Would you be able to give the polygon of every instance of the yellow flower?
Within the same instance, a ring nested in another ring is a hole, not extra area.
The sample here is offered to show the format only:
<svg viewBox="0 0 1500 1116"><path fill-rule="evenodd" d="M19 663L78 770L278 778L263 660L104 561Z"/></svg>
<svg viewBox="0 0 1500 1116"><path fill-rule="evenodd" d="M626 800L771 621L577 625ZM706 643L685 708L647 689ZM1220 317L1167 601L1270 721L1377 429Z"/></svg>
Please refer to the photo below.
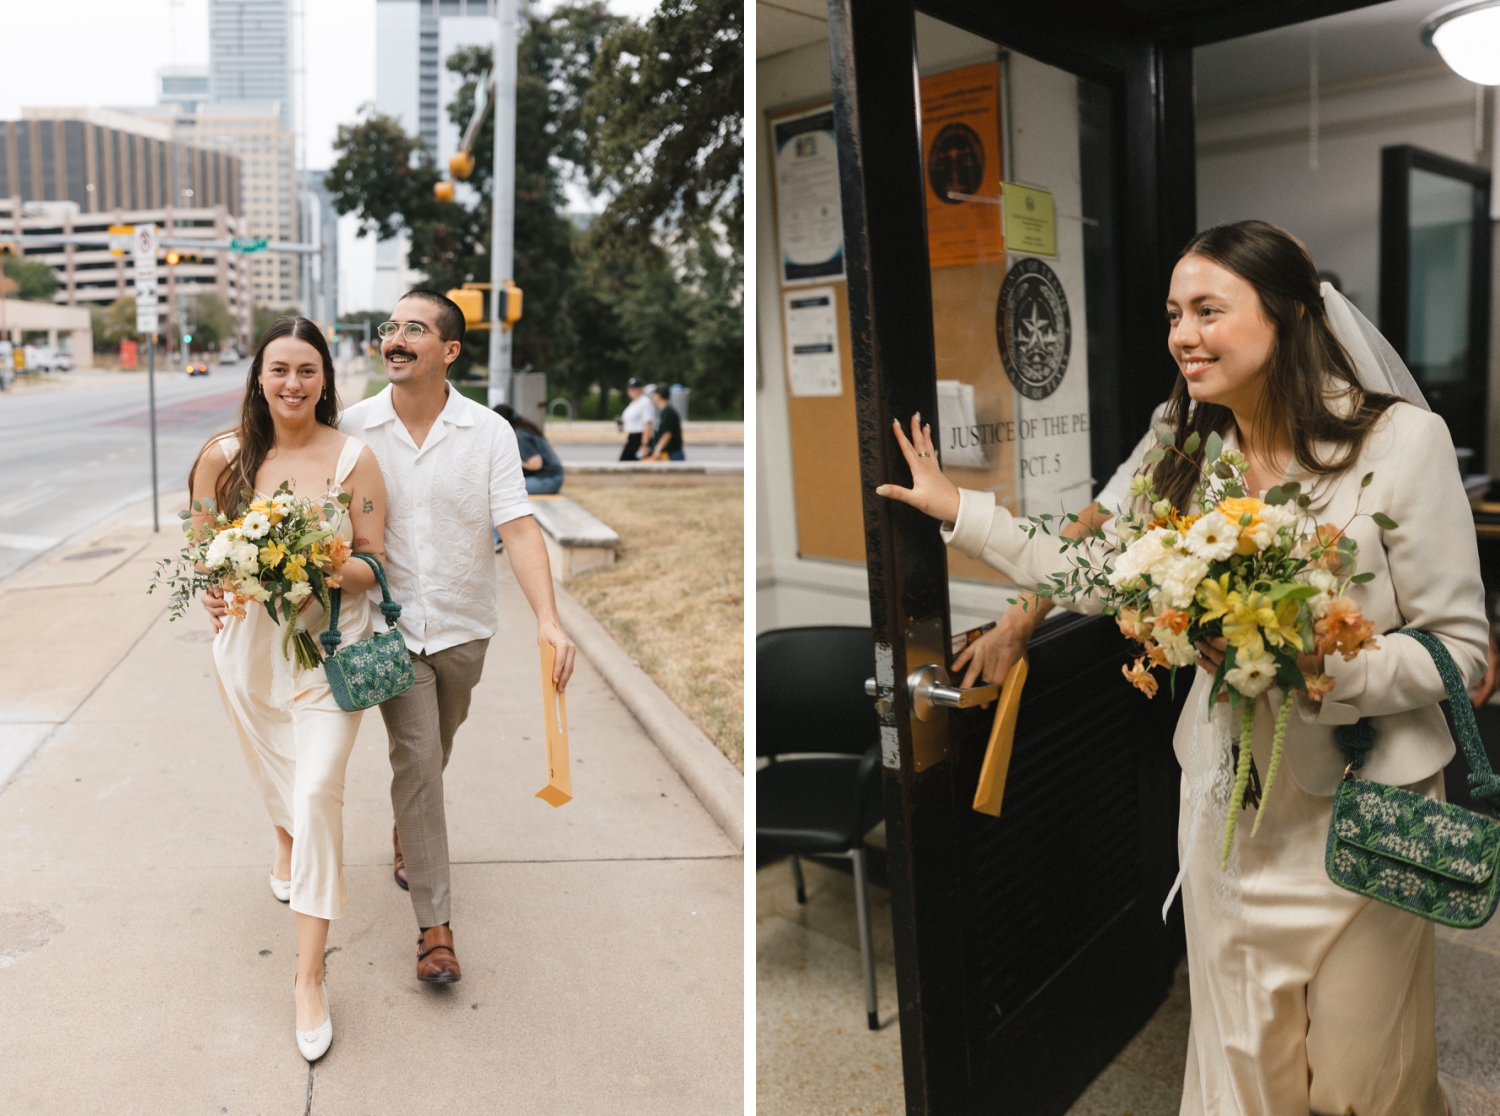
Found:
<svg viewBox="0 0 1500 1116"><path fill-rule="evenodd" d="M311 547L307 559L312 565L319 569L331 562L330 556L324 551L321 543L314 543Z"/></svg>
<svg viewBox="0 0 1500 1116"><path fill-rule="evenodd" d="M1236 553L1246 555L1255 553L1257 548L1251 534L1259 523L1261 510L1264 506L1262 501L1253 497L1236 497L1221 500L1217 508L1225 517L1240 527L1239 542ZM1241 520L1246 513L1251 516L1250 523L1241 525Z"/></svg>
<svg viewBox="0 0 1500 1116"><path fill-rule="evenodd" d="M1263 623L1265 638L1274 646L1280 646L1284 643L1289 643L1299 651L1303 650L1303 643L1296 627L1298 608L1297 600L1285 599L1274 607L1272 621Z"/></svg>
<svg viewBox="0 0 1500 1116"><path fill-rule="evenodd" d="M286 556L286 550L282 544L273 540L260 548L260 560L271 569L275 569Z"/></svg>
<svg viewBox="0 0 1500 1116"><path fill-rule="evenodd" d="M1237 594L1230 594L1233 603L1222 624L1222 632L1229 644L1239 649L1241 653L1257 657L1264 655L1264 646L1261 627L1273 627L1277 625L1277 617L1274 609L1263 593L1253 592L1242 598Z"/></svg>
<svg viewBox="0 0 1500 1116"><path fill-rule="evenodd" d="M306 566L308 558L304 555L296 554L287 556L283 572L285 577L292 582L305 581L307 577Z"/></svg>
<svg viewBox="0 0 1500 1116"><path fill-rule="evenodd" d="M1200 584L1197 591L1197 601L1206 610L1199 618L1200 623L1208 623L1224 615L1232 609L1238 600L1238 594L1227 591L1231 575L1226 572L1219 579L1205 578Z"/></svg>

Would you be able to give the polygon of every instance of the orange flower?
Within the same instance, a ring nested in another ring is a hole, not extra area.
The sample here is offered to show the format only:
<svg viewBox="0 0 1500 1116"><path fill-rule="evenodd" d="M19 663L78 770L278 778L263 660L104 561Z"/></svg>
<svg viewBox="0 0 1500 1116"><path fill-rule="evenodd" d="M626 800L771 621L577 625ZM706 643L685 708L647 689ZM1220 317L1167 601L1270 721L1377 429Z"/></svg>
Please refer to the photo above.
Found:
<svg viewBox="0 0 1500 1116"><path fill-rule="evenodd" d="M1324 655L1340 652L1346 661L1352 660L1359 651L1376 648L1377 644L1372 637L1375 626L1373 621L1364 619L1358 604L1346 597L1336 598L1328 604L1324 616L1316 621L1314 627L1317 652Z"/></svg>
<svg viewBox="0 0 1500 1116"><path fill-rule="evenodd" d="M1154 627L1166 626L1175 634L1179 635L1185 632L1190 622L1190 616L1185 612L1174 609L1167 609L1157 617Z"/></svg>
<svg viewBox="0 0 1500 1116"><path fill-rule="evenodd" d="M1154 666L1159 666L1165 668L1170 668L1170 664L1165 651L1161 646L1155 643L1147 644L1147 656ZM1152 685L1154 690L1155 682L1153 677Z"/></svg>
<svg viewBox="0 0 1500 1116"><path fill-rule="evenodd" d="M1239 542L1236 553L1246 555L1255 553L1257 548L1251 534L1259 522L1261 510L1264 506L1263 502L1255 497L1231 497L1220 501L1217 510L1240 529ZM1246 513L1252 517L1248 524L1242 525L1241 520Z"/></svg>
<svg viewBox="0 0 1500 1116"><path fill-rule="evenodd" d="M1334 689L1335 680L1326 674L1313 675L1303 674L1303 679L1307 689L1308 698L1315 702L1320 702Z"/></svg>
<svg viewBox="0 0 1500 1116"><path fill-rule="evenodd" d="M1342 530L1333 524L1321 524L1315 528L1314 535L1299 541L1291 553L1294 558L1307 559L1314 548L1325 548L1325 552L1320 558L1317 565L1328 570L1336 570L1342 563L1336 544L1343 534Z"/></svg>
<svg viewBox="0 0 1500 1116"><path fill-rule="evenodd" d="M1158 688L1158 682L1147 665L1145 658L1138 658L1132 666L1122 665L1122 673L1129 682L1149 698L1154 698Z"/></svg>
<svg viewBox="0 0 1500 1116"><path fill-rule="evenodd" d="M351 555L351 547L347 540L340 536L335 536L325 544L327 552L334 570L341 568Z"/></svg>
<svg viewBox="0 0 1500 1116"><path fill-rule="evenodd" d="M1123 608L1116 617L1117 625L1122 634L1127 638L1141 642L1145 642L1150 639L1151 626L1141 620L1139 610L1131 608Z"/></svg>

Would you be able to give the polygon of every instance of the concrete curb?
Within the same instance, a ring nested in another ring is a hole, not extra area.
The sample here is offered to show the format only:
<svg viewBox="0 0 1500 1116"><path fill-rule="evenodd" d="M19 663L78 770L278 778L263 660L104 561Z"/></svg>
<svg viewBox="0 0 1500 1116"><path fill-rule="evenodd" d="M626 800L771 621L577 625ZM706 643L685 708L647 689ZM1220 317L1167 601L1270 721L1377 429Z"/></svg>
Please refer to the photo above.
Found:
<svg viewBox="0 0 1500 1116"><path fill-rule="evenodd" d="M554 582L559 612L566 631L639 722L738 850L744 850L744 777L688 717L627 654L597 619L559 584Z"/></svg>

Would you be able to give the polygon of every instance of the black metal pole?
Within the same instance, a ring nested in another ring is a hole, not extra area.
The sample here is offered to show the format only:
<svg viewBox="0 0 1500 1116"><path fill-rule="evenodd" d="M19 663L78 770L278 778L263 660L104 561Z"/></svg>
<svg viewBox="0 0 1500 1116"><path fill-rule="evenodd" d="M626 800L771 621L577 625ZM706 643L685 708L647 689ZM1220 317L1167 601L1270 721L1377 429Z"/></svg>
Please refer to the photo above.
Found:
<svg viewBox="0 0 1500 1116"><path fill-rule="evenodd" d="M153 518L153 531L159 533L158 490L157 433L154 380L154 348L155 334L148 335L148 383L152 486Z"/></svg>

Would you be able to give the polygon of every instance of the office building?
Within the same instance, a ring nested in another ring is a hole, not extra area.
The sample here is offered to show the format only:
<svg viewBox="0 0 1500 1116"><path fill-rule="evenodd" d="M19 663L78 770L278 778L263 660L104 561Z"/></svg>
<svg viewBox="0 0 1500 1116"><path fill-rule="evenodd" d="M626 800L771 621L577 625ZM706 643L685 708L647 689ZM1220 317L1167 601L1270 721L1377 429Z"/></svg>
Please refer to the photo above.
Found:
<svg viewBox="0 0 1500 1116"><path fill-rule="evenodd" d="M338 316L338 215L333 207L331 196L323 182L325 171L307 171L299 173L299 187L300 241L320 246L320 253L299 256L304 309L308 317L325 325L336 321Z"/></svg>
<svg viewBox="0 0 1500 1116"><path fill-rule="evenodd" d="M166 237L219 240L245 235L248 226L241 212L241 163L232 153L203 150L175 140L167 123L102 109L23 109L23 120L0 122L0 239L38 234L101 238L86 243L25 245L24 255L55 267L60 285L55 300L63 305L104 305L134 293L133 272L125 256L112 255L105 240L110 225L155 223ZM167 318L200 294L211 291L221 297L248 336L250 318L249 265L229 252L204 249L199 260L164 269L158 292Z"/></svg>
<svg viewBox="0 0 1500 1116"><path fill-rule="evenodd" d="M195 66L170 66L158 69L158 105L173 107L176 112L187 113L196 112L199 106L209 100L209 71L207 67Z"/></svg>
<svg viewBox="0 0 1500 1116"><path fill-rule="evenodd" d="M292 129L292 23L291 0L209 0L209 36L210 42L209 99L217 104L254 102L277 104L282 127Z"/></svg>
<svg viewBox="0 0 1500 1116"><path fill-rule="evenodd" d="M462 46L494 44L496 32L497 5L494 0L378 0L376 7L376 111L397 118L406 132L423 140L427 158L444 168L460 141L460 126L450 121L448 109L463 81L447 69L447 60ZM393 306L400 293L422 278L406 267L407 243L404 235L376 244L375 303L382 308Z"/></svg>

